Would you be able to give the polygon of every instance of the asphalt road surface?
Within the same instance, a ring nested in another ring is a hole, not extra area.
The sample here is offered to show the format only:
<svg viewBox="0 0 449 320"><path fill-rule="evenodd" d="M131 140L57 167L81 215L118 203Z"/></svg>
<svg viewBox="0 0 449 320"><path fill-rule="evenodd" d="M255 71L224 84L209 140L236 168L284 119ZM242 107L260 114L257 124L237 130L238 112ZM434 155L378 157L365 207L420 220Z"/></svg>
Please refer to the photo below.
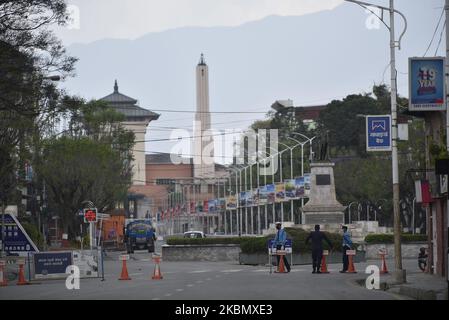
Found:
<svg viewBox="0 0 449 320"><path fill-rule="evenodd" d="M136 252L128 262L128 270L131 280L127 281L118 281L121 270L121 263L118 259L118 253L108 253L108 257L105 261L105 282L98 278L90 279L81 279L79 290L67 290L65 284L65 280L44 280L30 285L20 286L15 285L16 281L10 282L8 287L0 287L0 299L104 299L191 300L272 300L333 299L356 300L383 300L406 299L393 293L376 290L369 290L355 282L366 277L365 268L369 263L379 265L378 261L356 264L357 274L341 274L337 271L342 267L338 264L329 266L330 274L311 274L311 266L305 265L292 267L291 274L270 274L270 268L265 266L249 266L228 262L161 262L162 280L152 280L154 265L149 254L142 252ZM409 266L415 268L415 261L404 261L405 267ZM392 267L391 260L388 266Z"/></svg>

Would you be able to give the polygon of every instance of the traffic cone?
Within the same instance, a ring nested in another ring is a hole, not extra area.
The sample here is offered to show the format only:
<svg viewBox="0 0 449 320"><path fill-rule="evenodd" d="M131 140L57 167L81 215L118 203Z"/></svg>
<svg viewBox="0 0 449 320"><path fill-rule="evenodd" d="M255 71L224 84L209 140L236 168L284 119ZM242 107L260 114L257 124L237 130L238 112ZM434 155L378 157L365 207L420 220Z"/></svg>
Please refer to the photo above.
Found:
<svg viewBox="0 0 449 320"><path fill-rule="evenodd" d="M284 259L285 253L281 253L280 255L278 252L278 255L280 259L279 258L279 263L276 273L286 273L286 267L285 269Z"/></svg>
<svg viewBox="0 0 449 320"><path fill-rule="evenodd" d="M381 259L381 269L380 273L383 274L387 274L388 272L386 262L385 255L387 255L383 252L384 253L380 253Z"/></svg>
<svg viewBox="0 0 449 320"><path fill-rule="evenodd" d="M348 260L349 260L347 273L357 273L357 271L355 269L353 258L355 255L355 250L347 250Z"/></svg>
<svg viewBox="0 0 449 320"><path fill-rule="evenodd" d="M131 280L131 279L128 274L127 266L126 261L127 259L128 261L129 257L128 255L122 255L121 257L120 255L120 260L122 260L122 268L121 275L119 279L120 280Z"/></svg>
<svg viewBox="0 0 449 320"><path fill-rule="evenodd" d="M320 272L323 273L329 273L328 268L327 270L326 256L328 255L328 251L326 250L324 251L323 251L321 263Z"/></svg>
<svg viewBox="0 0 449 320"><path fill-rule="evenodd" d="M154 257L153 259L155 263L155 264L154 272L152 278L154 280L162 280L163 278L162 273L161 275L160 264L160 257Z"/></svg>
<svg viewBox="0 0 449 320"><path fill-rule="evenodd" d="M7 286L6 268L5 267L6 265L5 261L0 261L0 286Z"/></svg>
<svg viewBox="0 0 449 320"><path fill-rule="evenodd" d="M18 262L19 266L19 272L17 285L26 285L29 283L25 280L24 271L24 261L20 261Z"/></svg>

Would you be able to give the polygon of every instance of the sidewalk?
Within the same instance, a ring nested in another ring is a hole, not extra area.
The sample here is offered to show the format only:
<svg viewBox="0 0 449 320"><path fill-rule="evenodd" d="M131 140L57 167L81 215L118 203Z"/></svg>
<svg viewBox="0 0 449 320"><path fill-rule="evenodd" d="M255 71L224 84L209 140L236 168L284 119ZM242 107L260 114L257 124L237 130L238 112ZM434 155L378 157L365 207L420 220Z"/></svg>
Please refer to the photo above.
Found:
<svg viewBox="0 0 449 320"><path fill-rule="evenodd" d="M406 280L405 284L396 284L392 275L393 264L394 264L392 260L386 260L389 267L389 274L381 275L380 284L381 290L385 290L417 300L448 300L448 285L445 278L421 272L413 268L407 269L409 262L408 260L403 267L407 270Z"/></svg>

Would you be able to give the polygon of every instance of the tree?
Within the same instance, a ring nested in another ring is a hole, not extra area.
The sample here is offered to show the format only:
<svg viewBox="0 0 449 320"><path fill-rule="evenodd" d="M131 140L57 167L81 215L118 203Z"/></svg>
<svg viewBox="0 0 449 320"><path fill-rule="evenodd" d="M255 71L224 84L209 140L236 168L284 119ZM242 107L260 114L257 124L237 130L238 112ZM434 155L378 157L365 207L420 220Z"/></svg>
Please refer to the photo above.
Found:
<svg viewBox="0 0 449 320"><path fill-rule="evenodd" d="M123 115L117 113L106 106L101 102L95 101L87 102L71 100L73 110L70 121L70 129L60 137L53 137L45 141L37 168L38 175L45 183L48 194L48 203L50 210L61 218L65 231L72 238L77 232L77 213L83 206L83 201L92 201L101 213L114 208L117 202L124 199L131 184L132 170L131 164L132 158L131 150L134 143L134 134L124 129L120 123L123 119ZM82 106L75 106L78 102Z"/></svg>
<svg viewBox="0 0 449 320"><path fill-rule="evenodd" d="M76 59L67 55L64 47L49 28L52 24L65 24L68 20L65 1L61 0L1 0L0 5L0 151L9 153L10 157L0 157L0 193L4 195L3 199L5 206L8 201L13 201L14 192L8 192L4 186L8 185L10 189L14 190L23 178L22 172L26 160L34 161L33 156L38 153L37 149L41 136L49 133L64 107L60 102L63 92L54 85L47 77L51 75L59 75L63 78L72 74Z"/></svg>

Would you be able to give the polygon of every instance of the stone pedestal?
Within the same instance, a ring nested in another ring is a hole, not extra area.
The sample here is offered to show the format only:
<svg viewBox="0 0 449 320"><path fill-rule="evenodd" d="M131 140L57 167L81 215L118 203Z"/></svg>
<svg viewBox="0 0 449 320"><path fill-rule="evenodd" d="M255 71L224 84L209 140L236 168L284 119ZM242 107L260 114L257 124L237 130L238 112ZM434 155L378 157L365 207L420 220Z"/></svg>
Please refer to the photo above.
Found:
<svg viewBox="0 0 449 320"><path fill-rule="evenodd" d="M308 202L303 208L304 219L303 223L312 225L317 224L344 224L344 211L347 208L337 201L336 197L334 175L333 171L334 163L313 163L311 166L311 176L310 197Z"/></svg>

